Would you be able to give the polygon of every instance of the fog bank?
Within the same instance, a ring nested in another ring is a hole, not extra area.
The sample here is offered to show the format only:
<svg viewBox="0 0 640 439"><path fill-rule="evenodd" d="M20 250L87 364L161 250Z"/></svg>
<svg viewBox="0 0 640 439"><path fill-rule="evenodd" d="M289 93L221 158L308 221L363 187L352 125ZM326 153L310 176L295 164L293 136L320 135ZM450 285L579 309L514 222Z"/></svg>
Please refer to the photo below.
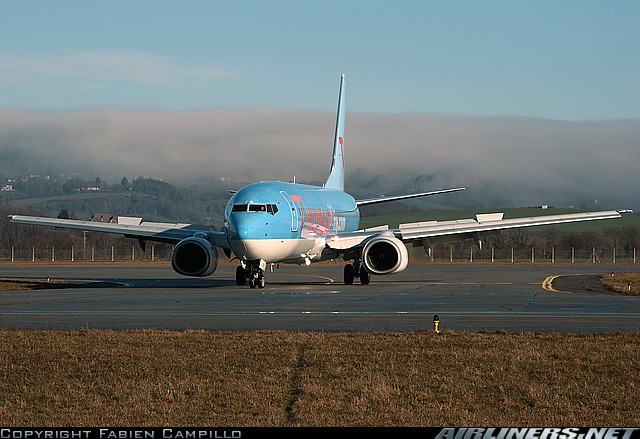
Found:
<svg viewBox="0 0 640 439"><path fill-rule="evenodd" d="M540 204L570 205L595 204L599 207L639 209L640 120L626 120L591 122L570 122L518 117L458 117L419 113L389 114L346 113L345 160L347 168L347 189L351 177L360 184L376 177L393 190L401 188L415 177L423 176L420 184L432 189L463 185L467 187L466 197L476 203L520 206ZM267 180L325 181L330 163L335 117L333 113L307 110L262 108L227 108L188 112L131 111L111 109L55 114L0 110L0 176L4 178L32 174L75 174L91 179L98 177L113 184L123 177L147 176L164 179L175 184L185 184L204 179L225 177L237 182Z"/></svg>

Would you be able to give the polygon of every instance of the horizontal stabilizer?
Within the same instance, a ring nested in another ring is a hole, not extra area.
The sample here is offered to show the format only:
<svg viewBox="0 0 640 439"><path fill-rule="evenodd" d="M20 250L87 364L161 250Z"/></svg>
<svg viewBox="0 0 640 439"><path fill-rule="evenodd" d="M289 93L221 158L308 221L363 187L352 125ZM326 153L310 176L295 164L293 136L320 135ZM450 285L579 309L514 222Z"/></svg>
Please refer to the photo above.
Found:
<svg viewBox="0 0 640 439"><path fill-rule="evenodd" d="M392 196L376 198L360 200L356 200L356 204L359 206L395 201L406 199L435 195L465 190L466 189L463 187L460 188L454 188L428 192L411 194L405 195Z"/></svg>

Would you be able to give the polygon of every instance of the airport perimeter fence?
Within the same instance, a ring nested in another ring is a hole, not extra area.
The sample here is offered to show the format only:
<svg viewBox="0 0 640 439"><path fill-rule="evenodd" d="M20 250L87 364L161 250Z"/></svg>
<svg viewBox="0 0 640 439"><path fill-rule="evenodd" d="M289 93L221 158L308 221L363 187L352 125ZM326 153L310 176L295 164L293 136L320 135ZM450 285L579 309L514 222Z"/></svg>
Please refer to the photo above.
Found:
<svg viewBox="0 0 640 439"><path fill-rule="evenodd" d="M146 245L145 252L137 243L127 247L117 246L110 246L102 247L98 246L74 247L58 247L52 246L23 248L13 246L9 248L0 249L0 262L78 262L128 262L145 261L149 262L160 261L170 261L173 246L164 244Z"/></svg>
<svg viewBox="0 0 640 439"><path fill-rule="evenodd" d="M636 264L640 256L635 248L628 249L610 248L599 249L595 247L590 248L564 248L532 246L517 248L513 247L507 248L488 246L480 248L476 245L471 245L466 247L458 245L450 246L440 245L425 249L414 249L411 255L414 262L419 260L428 262L449 263L518 263L577 264Z"/></svg>
<svg viewBox="0 0 640 439"><path fill-rule="evenodd" d="M635 248L630 249L604 248L563 248L531 246L524 248L503 248L486 246L481 249L476 244L468 246L455 245L451 246L441 245L425 249L409 247L411 262L458 263L514 263L583 264L587 263L598 264L636 264L638 253ZM68 263L73 262L136 262L144 261L151 262L170 261L173 245L165 244L147 244L144 252L136 242L128 246L99 246L61 247L49 246L24 248L15 246L0 249L0 262ZM228 260L220 251L218 256L224 260Z"/></svg>

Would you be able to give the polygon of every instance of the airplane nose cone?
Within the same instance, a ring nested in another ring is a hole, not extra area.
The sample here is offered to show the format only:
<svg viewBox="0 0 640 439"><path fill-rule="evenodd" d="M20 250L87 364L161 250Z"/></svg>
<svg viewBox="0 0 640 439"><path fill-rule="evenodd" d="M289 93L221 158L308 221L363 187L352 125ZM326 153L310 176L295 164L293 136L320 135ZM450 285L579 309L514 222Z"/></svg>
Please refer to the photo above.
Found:
<svg viewBox="0 0 640 439"><path fill-rule="evenodd" d="M239 239L248 239L250 235L250 231L248 227L242 226L241 226L236 229L237 237Z"/></svg>

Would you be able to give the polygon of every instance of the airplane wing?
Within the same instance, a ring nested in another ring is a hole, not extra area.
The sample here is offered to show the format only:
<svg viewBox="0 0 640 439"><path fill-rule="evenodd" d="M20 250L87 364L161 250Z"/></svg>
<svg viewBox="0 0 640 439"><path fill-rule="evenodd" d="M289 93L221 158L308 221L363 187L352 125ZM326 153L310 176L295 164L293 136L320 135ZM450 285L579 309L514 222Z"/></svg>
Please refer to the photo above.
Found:
<svg viewBox="0 0 640 439"><path fill-rule="evenodd" d="M222 232L210 231L208 227L188 224L173 223L144 222L139 218L128 218L127 223L123 224L87 221L15 215L9 215L10 222L24 224L49 226L53 227L121 234L131 238L136 238L144 249L144 241L151 241L171 243L175 244L186 238L197 235L220 247L229 248L226 233Z"/></svg>
<svg viewBox="0 0 640 439"><path fill-rule="evenodd" d="M477 238L495 231L516 228L584 221L620 218L621 214L616 210L610 211L593 212L508 219L503 219L503 213L479 214L473 219L467 219L448 221L433 221L402 224L396 229L389 229L385 226L348 233L336 234L327 239L327 246L335 250L349 250L361 246L378 235L391 235L405 243L421 240L429 244L472 238Z"/></svg>

